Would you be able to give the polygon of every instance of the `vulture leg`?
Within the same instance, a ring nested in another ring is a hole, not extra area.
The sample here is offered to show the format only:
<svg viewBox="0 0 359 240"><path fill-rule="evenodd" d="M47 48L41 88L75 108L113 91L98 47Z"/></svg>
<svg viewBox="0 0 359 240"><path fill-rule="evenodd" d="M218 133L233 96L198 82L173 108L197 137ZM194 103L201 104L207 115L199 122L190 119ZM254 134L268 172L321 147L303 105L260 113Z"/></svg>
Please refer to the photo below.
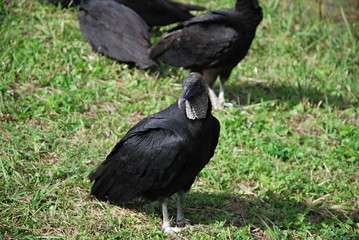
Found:
<svg viewBox="0 0 359 240"><path fill-rule="evenodd" d="M175 228L171 227L168 212L167 203L167 199L166 199L162 201L162 208L163 218L162 231L168 233L176 233L180 231L180 229L179 228Z"/></svg>
<svg viewBox="0 0 359 240"><path fill-rule="evenodd" d="M220 85L219 94L218 98L218 102L220 107L223 108L224 104L225 106L224 91L224 80L223 82L221 78Z"/></svg>
<svg viewBox="0 0 359 240"><path fill-rule="evenodd" d="M214 91L211 87L207 86L208 88L208 92L211 103L214 110L216 110L220 109L219 102L217 97Z"/></svg>
<svg viewBox="0 0 359 240"><path fill-rule="evenodd" d="M189 224L191 224L192 226L193 222L191 220L187 219L184 217L183 206L183 201L184 191L181 190L177 192L178 197L177 202L177 215L176 222L177 220L177 225L183 227Z"/></svg>
<svg viewBox="0 0 359 240"><path fill-rule="evenodd" d="M203 76L205 80L208 90L208 94L213 108L214 110L221 109L218 99L213 89L213 86L216 79L219 73L217 69L207 69L203 71Z"/></svg>
<svg viewBox="0 0 359 240"><path fill-rule="evenodd" d="M229 103L225 102L224 95L224 85L225 83L228 79L228 77L222 77L221 75L220 80L221 80L220 82L220 86L218 100L218 104L220 109L223 109L225 107L233 106L233 104L228 102Z"/></svg>

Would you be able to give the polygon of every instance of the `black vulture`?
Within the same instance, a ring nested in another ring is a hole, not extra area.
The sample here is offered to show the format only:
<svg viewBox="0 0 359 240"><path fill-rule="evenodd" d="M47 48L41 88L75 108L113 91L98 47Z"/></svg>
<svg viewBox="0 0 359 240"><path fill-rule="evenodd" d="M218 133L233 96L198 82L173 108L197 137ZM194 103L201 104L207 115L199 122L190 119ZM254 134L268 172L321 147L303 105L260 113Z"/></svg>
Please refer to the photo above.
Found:
<svg viewBox="0 0 359 240"><path fill-rule="evenodd" d="M59 5L59 3L62 7L66 8L64 7L69 7L76 6L80 5L82 0L48 0L48 3L55 5Z"/></svg>
<svg viewBox="0 0 359 240"><path fill-rule="evenodd" d="M197 5L185 4L169 0L114 0L132 9L136 12L146 21L149 26L163 26L178 22L182 22L189 19L193 17L189 10L202 11L206 9L206 8Z"/></svg>
<svg viewBox="0 0 359 240"><path fill-rule="evenodd" d="M209 88L209 94L214 108L222 108L224 104L224 82L227 81L233 68L245 57L255 36L256 29L262 19L262 10L257 0L237 0L236 4L234 9L223 9L209 12L205 14L193 18L181 24L162 36L150 49L150 57L158 61L162 61L170 65L188 68L193 71L202 73ZM218 100L212 88L217 76L220 76L221 82L219 96Z"/></svg>
<svg viewBox="0 0 359 240"><path fill-rule="evenodd" d="M178 193L177 224L186 224L189 220L184 218L183 209L183 194L190 189L197 175L211 159L218 142L220 126L218 121L211 113L211 104L208 96L203 78L199 73L190 73L183 81L182 94L178 100L167 108L141 120L117 143L112 151L102 163L89 175L89 179L94 182L92 187L91 194L102 200L117 204L125 202L141 196L153 201L162 202L163 220L162 230L168 232L178 231L178 228L171 228L167 210L167 200L173 193Z"/></svg>
<svg viewBox="0 0 359 240"><path fill-rule="evenodd" d="M79 16L79 23L82 33L88 42L92 45L93 49L121 62L130 63L135 63L142 69L148 68L155 64L155 62L149 58L149 54L148 52L150 45L148 27L144 20L135 12L129 8L112 0L89 0L81 5Z"/></svg>

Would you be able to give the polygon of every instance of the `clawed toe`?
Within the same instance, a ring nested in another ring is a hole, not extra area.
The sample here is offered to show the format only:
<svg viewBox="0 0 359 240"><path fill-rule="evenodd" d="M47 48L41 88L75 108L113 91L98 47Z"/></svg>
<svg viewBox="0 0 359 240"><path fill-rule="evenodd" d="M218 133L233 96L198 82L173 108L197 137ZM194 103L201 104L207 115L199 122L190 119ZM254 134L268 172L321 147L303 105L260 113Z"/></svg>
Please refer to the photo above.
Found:
<svg viewBox="0 0 359 240"><path fill-rule="evenodd" d="M162 231L166 233L173 234L177 233L181 231L181 228L171 227L170 226L162 228Z"/></svg>
<svg viewBox="0 0 359 240"><path fill-rule="evenodd" d="M189 219L184 218L182 219L177 219L177 221L176 221L178 226L183 227L187 226L188 225L194 225L194 222L193 221Z"/></svg>
<svg viewBox="0 0 359 240"><path fill-rule="evenodd" d="M226 102L222 105L225 107L233 107L234 105L235 104L228 102Z"/></svg>

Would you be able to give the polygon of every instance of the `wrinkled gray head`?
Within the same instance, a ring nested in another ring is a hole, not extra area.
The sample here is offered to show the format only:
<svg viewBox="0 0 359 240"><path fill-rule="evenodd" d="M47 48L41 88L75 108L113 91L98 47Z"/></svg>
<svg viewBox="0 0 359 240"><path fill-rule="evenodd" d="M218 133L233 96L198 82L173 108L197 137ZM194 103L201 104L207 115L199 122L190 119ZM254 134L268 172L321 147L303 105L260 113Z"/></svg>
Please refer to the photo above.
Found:
<svg viewBox="0 0 359 240"><path fill-rule="evenodd" d="M190 85L195 83L196 82L202 82L204 86L204 79L202 75L200 73L196 72L192 72L188 74L183 80L183 86L190 86Z"/></svg>
<svg viewBox="0 0 359 240"><path fill-rule="evenodd" d="M204 80L201 74L193 72L184 77L183 84L182 93L178 101L178 107L181 109L185 108L187 117L192 120L196 119L205 118L207 114L208 104L209 105L207 92Z"/></svg>

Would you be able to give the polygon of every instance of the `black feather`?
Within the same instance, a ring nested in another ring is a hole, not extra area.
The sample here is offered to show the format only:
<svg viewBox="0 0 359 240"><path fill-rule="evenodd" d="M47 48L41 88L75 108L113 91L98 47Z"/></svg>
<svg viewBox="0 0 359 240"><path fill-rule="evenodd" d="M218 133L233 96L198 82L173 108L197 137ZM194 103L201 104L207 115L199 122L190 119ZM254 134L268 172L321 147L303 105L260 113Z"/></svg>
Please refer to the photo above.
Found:
<svg viewBox="0 0 359 240"><path fill-rule="evenodd" d="M191 10L198 11L202 11L206 8L196 5L184 4L177 2L169 0L114 0L132 9L142 17L146 21L149 26L162 26L167 25L178 22L182 22L189 19L194 16L190 13Z"/></svg>
<svg viewBox="0 0 359 240"><path fill-rule="evenodd" d="M208 86L212 87L218 75L225 80L227 80L232 70L246 55L255 36L256 29L262 18L262 10L256 0L237 0L235 9L223 9L209 12L205 14L193 18L181 24L162 36L150 49L150 57L158 61L162 61L170 65L177 66L181 66L202 73Z"/></svg>
<svg viewBox="0 0 359 240"><path fill-rule="evenodd" d="M181 190L189 190L197 175L213 156L218 142L219 132L219 122L211 113L211 108L205 88L203 79L200 74L192 73L184 80L184 89L180 100L163 110L147 117L136 124L116 145L104 162L99 165L89 176L90 181L94 181L91 193L101 200L107 200L114 203L119 203L128 201L139 196L143 196L151 200L162 200ZM199 95L205 96L207 113L204 118L192 120L187 117L184 101L190 101Z"/></svg>
<svg viewBox="0 0 359 240"><path fill-rule="evenodd" d="M155 64L155 62L149 58L148 50L150 46L148 27L144 20L135 12L131 9L125 6L111 0L91 0L81 5L81 9L79 15L79 23L82 33L88 42L92 45L93 49L121 62L130 63L135 63L142 69L148 68Z"/></svg>

